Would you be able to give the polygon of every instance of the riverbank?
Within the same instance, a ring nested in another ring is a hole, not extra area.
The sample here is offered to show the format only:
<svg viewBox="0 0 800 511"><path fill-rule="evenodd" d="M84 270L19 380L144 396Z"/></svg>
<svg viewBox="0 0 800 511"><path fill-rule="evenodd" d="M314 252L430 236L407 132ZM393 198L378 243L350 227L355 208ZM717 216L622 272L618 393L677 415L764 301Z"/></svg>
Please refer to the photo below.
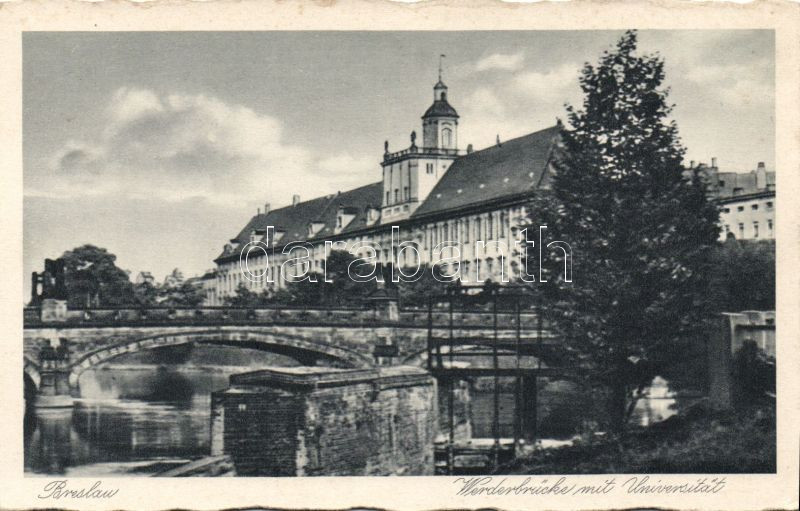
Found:
<svg viewBox="0 0 800 511"><path fill-rule="evenodd" d="M574 445L553 449L541 449L501 467L497 472L505 474L555 474L642 473L773 473L776 469L776 428L774 403L764 403L736 411L714 411L703 402L679 414L645 428L635 428L620 442L596 438L592 441L577 441Z"/></svg>

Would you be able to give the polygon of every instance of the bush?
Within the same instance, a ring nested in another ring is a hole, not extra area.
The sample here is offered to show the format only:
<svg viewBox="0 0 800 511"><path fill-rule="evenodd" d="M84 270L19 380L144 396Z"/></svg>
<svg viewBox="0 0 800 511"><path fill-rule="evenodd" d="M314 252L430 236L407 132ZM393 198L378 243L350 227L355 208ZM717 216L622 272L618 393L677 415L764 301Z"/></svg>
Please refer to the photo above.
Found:
<svg viewBox="0 0 800 511"><path fill-rule="evenodd" d="M581 443L561 448L540 450L500 468L497 472L507 474L554 474L633 473L774 473L776 468L775 404L766 404L730 412L716 412L704 406L696 406L681 414L647 428L634 432L620 442L601 440Z"/></svg>

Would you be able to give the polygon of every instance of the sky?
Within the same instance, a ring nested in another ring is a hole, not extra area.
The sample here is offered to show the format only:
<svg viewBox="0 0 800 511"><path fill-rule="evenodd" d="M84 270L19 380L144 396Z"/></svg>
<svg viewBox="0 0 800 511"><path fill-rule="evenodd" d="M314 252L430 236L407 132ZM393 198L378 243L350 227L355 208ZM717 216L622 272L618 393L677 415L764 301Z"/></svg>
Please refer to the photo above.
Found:
<svg viewBox="0 0 800 511"><path fill-rule="evenodd" d="M304 200L380 180L384 139L392 151L407 148L412 129L421 134L421 116L432 101L440 53L450 102L460 114L458 141L463 150L469 142L477 149L550 126L565 115L564 103L580 105L579 74L584 62L594 63L622 34L618 31L509 31L501 32L27 32L23 37L24 268L27 275L42 268L44 259L89 242L117 254L117 265L135 275L144 269L160 280L176 266L189 276L211 268L222 247L266 201L274 208L289 204L294 193ZM658 52L666 61L666 80L687 159L706 162L715 156L722 171L750 171L761 161L774 170L774 37L772 31L682 31L640 31L640 53Z"/></svg>

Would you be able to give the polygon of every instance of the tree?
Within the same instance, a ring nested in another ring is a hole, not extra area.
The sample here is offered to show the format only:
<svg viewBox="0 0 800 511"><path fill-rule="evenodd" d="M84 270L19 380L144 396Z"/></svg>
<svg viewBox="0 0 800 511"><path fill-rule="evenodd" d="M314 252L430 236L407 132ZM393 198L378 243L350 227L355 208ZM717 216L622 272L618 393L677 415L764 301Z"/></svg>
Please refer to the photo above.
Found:
<svg viewBox="0 0 800 511"><path fill-rule="evenodd" d="M158 305L159 289L149 281L144 281L133 286L133 300L136 305L143 306L153 306Z"/></svg>
<svg viewBox="0 0 800 511"><path fill-rule="evenodd" d="M159 289L160 304L171 306L185 306L190 307L202 304L205 298L205 294L202 288L196 284L190 281L182 281L176 282L173 287L166 285Z"/></svg>
<svg viewBox="0 0 800 511"><path fill-rule="evenodd" d="M448 279L440 265L431 266L429 265L422 265L419 270L421 274L418 279L410 282L402 281L397 285L401 302L408 305L427 306L428 300L431 296L444 294L449 286L453 284L453 279ZM407 268L403 270L405 274L409 275L413 273L413 269Z"/></svg>
<svg viewBox="0 0 800 511"><path fill-rule="evenodd" d="M264 304L261 295L250 290L243 284L239 284L234 295L225 296L224 305L236 307L254 307Z"/></svg>
<svg viewBox="0 0 800 511"><path fill-rule="evenodd" d="M320 288L322 294L321 301L328 305L345 305L366 296L376 288L376 284L374 280L363 282L356 280L355 276L368 277L373 272L373 265L362 263L350 266L357 258L349 252L341 250L335 250L330 252L325 261L325 276L318 275L318 281L322 284ZM380 273L380 267L376 267L376 275ZM323 282L324 277L331 282Z"/></svg>
<svg viewBox="0 0 800 511"><path fill-rule="evenodd" d="M134 303L134 290L127 273L115 265L116 257L105 249L88 244L65 252L62 256L65 262L65 277L69 307L118 306Z"/></svg>
<svg viewBox="0 0 800 511"><path fill-rule="evenodd" d="M775 242L767 240L757 241L730 239L716 247L713 254L714 262L711 290L709 297L714 312L737 312L745 310L774 310L776 277L775 270Z"/></svg>
<svg viewBox="0 0 800 511"><path fill-rule="evenodd" d="M621 435L638 399L655 376L683 361L684 354L699 343L698 328L702 320L710 270L710 252L718 236L718 209L709 198L703 181L697 173L687 175L682 163L684 150L680 145L676 123L667 120L672 107L667 102L668 89L663 88L664 62L658 55L637 56L637 34L630 30L619 40L614 51L604 53L596 67L586 63L579 81L584 95L582 108L566 107L570 126L562 126L549 192L536 196L530 205L529 232L536 233L540 225L547 225L547 239L564 240L573 248L573 282L564 282L563 259L555 251L543 262L547 283L538 283L547 298L545 312L554 329L563 335L577 363L586 370L587 383L604 388L610 428ZM538 250L529 251L528 268L538 268Z"/></svg>

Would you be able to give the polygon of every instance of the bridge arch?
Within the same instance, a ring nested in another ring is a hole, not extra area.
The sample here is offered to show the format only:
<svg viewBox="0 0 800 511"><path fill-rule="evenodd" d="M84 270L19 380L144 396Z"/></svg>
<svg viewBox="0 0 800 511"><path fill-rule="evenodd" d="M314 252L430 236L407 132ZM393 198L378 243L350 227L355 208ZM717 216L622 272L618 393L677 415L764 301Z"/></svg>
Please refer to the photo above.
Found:
<svg viewBox="0 0 800 511"><path fill-rule="evenodd" d="M72 388L77 388L80 375L86 370L121 355L156 348L181 345L190 343L223 345L257 349L289 356L298 360L319 359L327 360L342 366L356 368L373 366L374 362L372 358L355 350L290 334L229 330L223 331L203 331L159 334L141 338L127 340L110 345L85 354L73 363L68 382Z"/></svg>

